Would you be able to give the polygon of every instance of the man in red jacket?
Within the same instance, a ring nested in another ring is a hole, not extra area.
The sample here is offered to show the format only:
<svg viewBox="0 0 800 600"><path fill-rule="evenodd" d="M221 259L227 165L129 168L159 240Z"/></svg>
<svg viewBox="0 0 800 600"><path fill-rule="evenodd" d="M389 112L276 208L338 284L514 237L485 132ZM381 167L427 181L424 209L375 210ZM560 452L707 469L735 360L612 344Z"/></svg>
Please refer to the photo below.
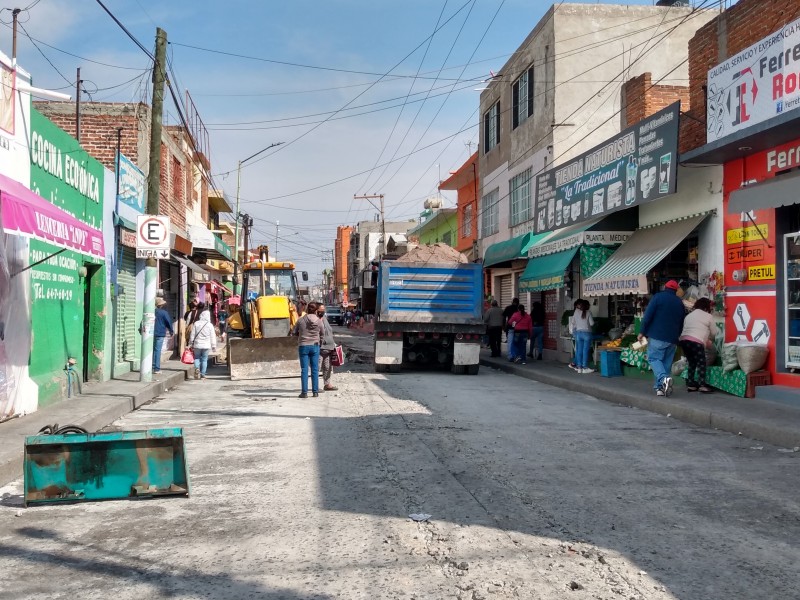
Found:
<svg viewBox="0 0 800 600"><path fill-rule="evenodd" d="M525 311L525 307L520 304L516 313L509 319L509 330L514 332L514 344L515 348L513 361L520 364L526 364L525 360L527 347L527 342L533 331L533 322L531 316Z"/></svg>

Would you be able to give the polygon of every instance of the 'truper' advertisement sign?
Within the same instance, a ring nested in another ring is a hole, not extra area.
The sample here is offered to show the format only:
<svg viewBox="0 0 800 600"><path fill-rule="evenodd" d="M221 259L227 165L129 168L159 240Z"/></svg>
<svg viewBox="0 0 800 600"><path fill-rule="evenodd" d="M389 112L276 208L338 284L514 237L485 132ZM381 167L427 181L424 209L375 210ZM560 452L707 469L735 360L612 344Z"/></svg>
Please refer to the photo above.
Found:
<svg viewBox="0 0 800 600"><path fill-rule="evenodd" d="M637 205L653 201L676 192L677 160L680 103L676 103L631 127L566 164L537 176L535 212L536 233L549 231L605 215Z"/></svg>
<svg viewBox="0 0 800 600"><path fill-rule="evenodd" d="M762 122L800 106L800 20L792 22L708 71L707 141L712 142Z"/></svg>

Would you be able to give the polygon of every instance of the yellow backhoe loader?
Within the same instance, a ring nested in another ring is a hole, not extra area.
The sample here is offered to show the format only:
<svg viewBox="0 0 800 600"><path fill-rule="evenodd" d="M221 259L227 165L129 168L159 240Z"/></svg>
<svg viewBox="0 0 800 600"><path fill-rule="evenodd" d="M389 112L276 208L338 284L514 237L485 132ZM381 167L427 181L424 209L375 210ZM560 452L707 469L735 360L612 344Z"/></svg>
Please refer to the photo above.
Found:
<svg viewBox="0 0 800 600"><path fill-rule="evenodd" d="M242 286L240 311L231 315L227 322L228 346L227 350L230 379L253 379L298 376L300 371L297 353L297 338L289 335L298 318L298 286L294 263L288 262L273 262L268 260L268 248L260 247L260 259L242 266ZM308 272L302 272L303 281L308 281Z"/></svg>

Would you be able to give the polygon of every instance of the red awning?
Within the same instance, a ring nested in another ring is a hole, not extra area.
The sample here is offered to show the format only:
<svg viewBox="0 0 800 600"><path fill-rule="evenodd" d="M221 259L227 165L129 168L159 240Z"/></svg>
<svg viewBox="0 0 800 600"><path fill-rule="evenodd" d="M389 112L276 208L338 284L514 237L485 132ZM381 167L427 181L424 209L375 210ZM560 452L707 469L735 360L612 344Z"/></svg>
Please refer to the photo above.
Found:
<svg viewBox="0 0 800 600"><path fill-rule="evenodd" d="M0 174L0 214L5 233L31 237L84 254L101 259L105 259L102 232L82 222L25 187L21 183Z"/></svg>

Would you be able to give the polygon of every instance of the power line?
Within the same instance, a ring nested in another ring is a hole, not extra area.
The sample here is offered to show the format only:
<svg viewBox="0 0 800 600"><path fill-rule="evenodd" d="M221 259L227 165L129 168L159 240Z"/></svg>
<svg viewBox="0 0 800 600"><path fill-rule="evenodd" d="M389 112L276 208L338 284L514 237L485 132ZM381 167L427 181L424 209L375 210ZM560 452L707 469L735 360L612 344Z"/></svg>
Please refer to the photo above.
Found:
<svg viewBox="0 0 800 600"><path fill-rule="evenodd" d="M69 86L75 85L75 82L71 82L54 64L44 53L39 47L33 39L29 36L22 23L18 22L19 26L28 38L30 39L34 46L41 55ZM35 3L30 6L33 6L37 3L33 2Z"/></svg>

